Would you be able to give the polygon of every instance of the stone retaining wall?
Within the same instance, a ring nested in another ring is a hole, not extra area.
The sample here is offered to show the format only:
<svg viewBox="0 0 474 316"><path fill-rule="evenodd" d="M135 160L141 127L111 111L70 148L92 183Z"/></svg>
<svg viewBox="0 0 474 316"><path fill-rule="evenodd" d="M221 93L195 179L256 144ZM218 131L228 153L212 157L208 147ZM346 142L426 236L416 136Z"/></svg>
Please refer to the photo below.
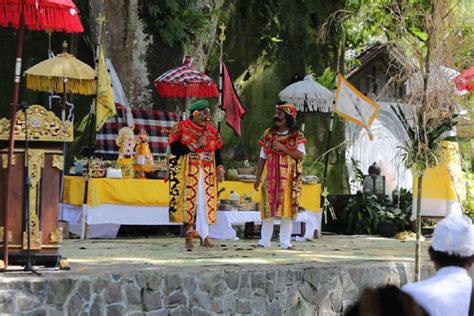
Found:
<svg viewBox="0 0 474 316"><path fill-rule="evenodd" d="M213 315L221 314L234 315L340 315L358 296L360 291L364 286L390 284L401 285L413 279L413 265L401 263L358 262L353 264L345 263L341 265L330 264L325 266L306 264L271 266L192 268L182 271L159 270L158 268L139 271L97 275L89 273L81 276L62 274L53 274L52 278L42 277L32 277L4 278L0 279L0 312L9 314L36 315ZM423 269L429 275L435 271L427 266Z"/></svg>

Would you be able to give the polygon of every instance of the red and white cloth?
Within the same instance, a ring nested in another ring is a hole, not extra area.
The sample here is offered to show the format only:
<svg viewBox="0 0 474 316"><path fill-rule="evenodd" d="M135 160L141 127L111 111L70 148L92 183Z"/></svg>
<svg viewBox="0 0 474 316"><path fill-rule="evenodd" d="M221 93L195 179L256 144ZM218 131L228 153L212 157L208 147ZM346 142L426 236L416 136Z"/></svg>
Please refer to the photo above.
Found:
<svg viewBox="0 0 474 316"><path fill-rule="evenodd" d="M135 133L137 133L143 128L148 132L150 148L154 156L165 156L168 143L168 135L174 123L178 120L178 116L174 113L156 110L131 110L133 118L134 128ZM126 120L122 117L117 116L109 119L98 133L96 139L96 148L95 153L97 154L118 155L119 147L114 143L120 128L127 126Z"/></svg>

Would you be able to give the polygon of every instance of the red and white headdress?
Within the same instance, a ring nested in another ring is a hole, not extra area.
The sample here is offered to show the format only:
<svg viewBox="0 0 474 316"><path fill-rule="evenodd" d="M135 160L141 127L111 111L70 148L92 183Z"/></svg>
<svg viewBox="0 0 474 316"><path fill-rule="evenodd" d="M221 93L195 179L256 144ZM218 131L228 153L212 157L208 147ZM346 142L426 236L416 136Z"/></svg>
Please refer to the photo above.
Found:
<svg viewBox="0 0 474 316"><path fill-rule="evenodd" d="M276 105L276 109L282 110L285 113L293 117L294 118L296 118L297 114L297 108L291 103L287 103L283 104L278 104Z"/></svg>

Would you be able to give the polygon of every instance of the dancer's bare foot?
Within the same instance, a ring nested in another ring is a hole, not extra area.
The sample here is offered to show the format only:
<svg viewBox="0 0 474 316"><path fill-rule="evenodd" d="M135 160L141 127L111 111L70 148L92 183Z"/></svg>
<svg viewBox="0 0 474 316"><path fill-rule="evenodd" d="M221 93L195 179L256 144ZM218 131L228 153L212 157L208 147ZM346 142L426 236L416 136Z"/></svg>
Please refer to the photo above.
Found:
<svg viewBox="0 0 474 316"><path fill-rule="evenodd" d="M201 238L201 246L211 248L216 246L210 242L208 237L206 237L203 241Z"/></svg>

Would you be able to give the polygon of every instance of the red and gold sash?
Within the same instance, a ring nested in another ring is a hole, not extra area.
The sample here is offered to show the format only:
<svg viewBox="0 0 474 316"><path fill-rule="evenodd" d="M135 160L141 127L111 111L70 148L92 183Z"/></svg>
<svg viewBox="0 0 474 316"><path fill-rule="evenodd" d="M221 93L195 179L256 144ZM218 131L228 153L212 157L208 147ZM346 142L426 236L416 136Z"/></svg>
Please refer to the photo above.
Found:
<svg viewBox="0 0 474 316"><path fill-rule="evenodd" d="M297 215L302 184L302 162L294 159L282 152L275 151L272 147L273 140L277 140L285 146L291 151L297 150L298 145L303 144L307 142L301 130L287 135L278 135L277 129L273 128L265 131L258 143L263 149L267 157L264 174L263 188L262 189L263 199L262 218L277 217L294 217Z"/></svg>

